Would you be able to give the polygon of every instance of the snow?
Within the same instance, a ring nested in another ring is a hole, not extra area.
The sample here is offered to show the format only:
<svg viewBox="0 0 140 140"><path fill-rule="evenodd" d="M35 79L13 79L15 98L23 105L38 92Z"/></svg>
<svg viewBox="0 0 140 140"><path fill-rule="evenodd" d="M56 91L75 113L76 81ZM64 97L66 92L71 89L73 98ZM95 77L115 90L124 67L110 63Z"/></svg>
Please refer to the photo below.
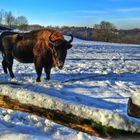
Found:
<svg viewBox="0 0 140 140"><path fill-rule="evenodd" d="M66 60L64 69L60 70L56 68L53 68L51 74L51 81L44 81L45 74L43 72L42 78L40 83L35 82L36 75L33 64L22 64L14 60L14 68L13 68L16 78L11 80L9 76L4 74L1 67L0 70L0 81L4 83L0 85L0 95L7 95L14 99L18 99L23 103L31 103L40 107L51 109L56 109L94 120L103 124L107 126L111 126L118 129L140 133L140 120L127 116L127 103L129 98L135 93L140 93L140 45L107 43L103 42L84 41L79 39L74 39L73 48L68 51L68 55ZM75 131L51 122L49 122L50 126L46 129L46 124L42 126L42 120L39 119L37 125L33 122L29 123L32 131L37 131L37 136L43 137L47 135L52 139L97 139L97 138ZM3 124L4 120L9 120L4 131L8 132L7 138L10 134L14 137L18 132L18 136L27 139L30 137L30 139L34 139L36 136L34 133L28 133L27 129L29 127L24 119L26 120L26 115L23 114L22 119L18 119L18 123L13 119L9 119L13 116L10 114L6 117L1 116ZM21 122L26 135L24 136L23 130L18 128ZM53 129L56 133L50 133L43 130ZM8 81L19 84L3 84ZM11 129L8 125L12 123L15 126ZM43 121L49 121L44 119ZM18 113L16 113L18 117ZM59 126L61 129L60 131Z"/></svg>
<svg viewBox="0 0 140 140"><path fill-rule="evenodd" d="M131 97L133 104L134 104L138 106L140 106L140 93L136 92L131 96L133 97Z"/></svg>
<svg viewBox="0 0 140 140"><path fill-rule="evenodd" d="M30 115L25 113L17 112L10 110L1 109L0 114L0 139L3 140L9 140L7 139L14 140L75 140L73 139L82 140L97 140L95 139L101 140L100 138L92 137L88 135L81 132L76 131L65 127L54 123L46 119L41 118L34 115Z"/></svg>

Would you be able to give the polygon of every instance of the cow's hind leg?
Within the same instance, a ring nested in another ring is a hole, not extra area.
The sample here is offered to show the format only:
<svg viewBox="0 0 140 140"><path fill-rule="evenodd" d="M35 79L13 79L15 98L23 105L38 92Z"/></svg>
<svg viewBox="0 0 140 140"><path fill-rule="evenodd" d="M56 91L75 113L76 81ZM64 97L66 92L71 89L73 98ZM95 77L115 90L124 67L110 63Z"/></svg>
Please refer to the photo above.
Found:
<svg viewBox="0 0 140 140"><path fill-rule="evenodd" d="M9 66L8 67L9 73L12 79L13 78L15 77L13 72L12 69L13 64L8 64Z"/></svg>
<svg viewBox="0 0 140 140"><path fill-rule="evenodd" d="M2 62L2 66L5 74L6 73L7 74L8 73L7 69L7 67L8 69L7 64L5 60L3 60Z"/></svg>
<svg viewBox="0 0 140 140"><path fill-rule="evenodd" d="M7 53L6 55L6 59L5 60L9 73L12 79L13 78L15 77L13 71L12 72L13 61L13 57L11 53Z"/></svg>
<svg viewBox="0 0 140 140"><path fill-rule="evenodd" d="M41 61L38 59L34 59L35 69L37 73L37 75L36 82L40 82L41 80L40 79L42 72L43 66L42 65L42 61Z"/></svg>
<svg viewBox="0 0 140 140"><path fill-rule="evenodd" d="M12 79L13 78L15 77L13 71L12 70L13 62L9 63L8 62L8 67L9 73Z"/></svg>

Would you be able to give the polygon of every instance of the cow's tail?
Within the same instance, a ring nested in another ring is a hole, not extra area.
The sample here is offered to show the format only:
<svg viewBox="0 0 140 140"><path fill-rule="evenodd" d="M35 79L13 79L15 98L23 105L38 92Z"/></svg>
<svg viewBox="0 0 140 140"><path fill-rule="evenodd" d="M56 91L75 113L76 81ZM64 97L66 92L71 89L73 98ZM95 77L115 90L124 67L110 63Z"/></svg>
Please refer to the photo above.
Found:
<svg viewBox="0 0 140 140"><path fill-rule="evenodd" d="M4 51L2 43L2 40L0 36L0 50L2 54L3 59L4 57Z"/></svg>
<svg viewBox="0 0 140 140"><path fill-rule="evenodd" d="M0 34L0 51L2 51L2 38Z"/></svg>
<svg viewBox="0 0 140 140"><path fill-rule="evenodd" d="M0 38L0 51L2 54L3 59L4 57L4 48L2 42L2 37L3 37L1 33Z"/></svg>

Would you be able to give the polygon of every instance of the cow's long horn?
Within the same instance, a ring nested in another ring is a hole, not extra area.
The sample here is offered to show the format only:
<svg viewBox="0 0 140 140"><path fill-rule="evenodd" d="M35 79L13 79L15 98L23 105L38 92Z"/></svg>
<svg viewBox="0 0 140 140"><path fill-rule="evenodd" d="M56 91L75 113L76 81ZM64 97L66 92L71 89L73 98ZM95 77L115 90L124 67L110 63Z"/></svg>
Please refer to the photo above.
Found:
<svg viewBox="0 0 140 140"><path fill-rule="evenodd" d="M51 45L55 46L55 42L51 40L51 38L53 34L53 31L50 35L48 40L50 44L53 44Z"/></svg>
<svg viewBox="0 0 140 140"><path fill-rule="evenodd" d="M70 34L71 38L68 42L71 43L73 40L73 35Z"/></svg>

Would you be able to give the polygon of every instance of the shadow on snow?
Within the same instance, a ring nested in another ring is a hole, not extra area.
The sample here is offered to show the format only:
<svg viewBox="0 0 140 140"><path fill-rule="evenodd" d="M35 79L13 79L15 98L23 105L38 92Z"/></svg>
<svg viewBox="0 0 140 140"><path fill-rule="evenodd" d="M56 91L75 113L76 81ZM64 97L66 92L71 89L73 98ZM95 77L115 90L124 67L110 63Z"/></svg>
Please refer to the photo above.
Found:
<svg viewBox="0 0 140 140"><path fill-rule="evenodd" d="M107 97L99 98L94 97L86 95L83 95L81 92L80 94L76 92L77 88L82 88L91 90L92 89L94 91L94 88L101 88L97 86L92 86L81 84L74 83L74 82L81 81L104 81L108 80L111 84L112 85L114 85L116 81L128 82L132 82L137 85L140 85L140 73L129 73L115 74L117 73L101 74L84 73L82 74L52 74L52 80L48 81L44 81L38 84L39 83L30 83L24 82L22 85L22 83L19 85L8 85L11 86L13 88L17 88L21 87L29 91L36 92L40 94L46 94L52 97L59 98L57 99L62 99L68 101L73 102L76 104L81 104L90 107L92 107L111 110L115 110L119 108L125 108L127 104L119 103L120 104L116 103L107 101L104 99L110 99L114 97ZM32 73L33 74L27 73L29 74L22 74L23 75L26 77L27 76L31 77L32 76L36 76ZM113 98L116 99L125 99L129 97L124 97L119 96ZM22 76L21 75L21 74L17 74L15 75L18 77ZM45 84L48 86L44 87L40 84ZM63 80L60 80L61 78L61 76ZM0 75L1 78L3 76L1 75ZM60 79L57 79L58 76ZM93 94L93 96L94 96L94 92ZM72 90L75 89L74 91Z"/></svg>

